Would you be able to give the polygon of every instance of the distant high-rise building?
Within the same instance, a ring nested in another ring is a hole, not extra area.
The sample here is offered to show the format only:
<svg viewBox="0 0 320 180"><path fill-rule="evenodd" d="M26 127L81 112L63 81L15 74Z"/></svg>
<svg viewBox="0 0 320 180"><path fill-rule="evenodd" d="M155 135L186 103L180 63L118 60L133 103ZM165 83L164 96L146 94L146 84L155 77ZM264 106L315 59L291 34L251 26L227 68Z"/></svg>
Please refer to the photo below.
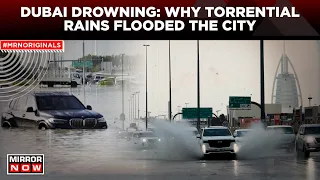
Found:
<svg viewBox="0 0 320 180"><path fill-rule="evenodd" d="M271 103L276 104L281 104L282 106L282 111L285 112L292 112L292 109L295 108L299 107L303 105L302 94L297 74L292 63L289 58L284 51L283 55L281 57L277 67L274 79L272 92ZM293 71L293 73L289 72L289 67L291 67ZM279 73L279 68L281 65L281 70Z"/></svg>

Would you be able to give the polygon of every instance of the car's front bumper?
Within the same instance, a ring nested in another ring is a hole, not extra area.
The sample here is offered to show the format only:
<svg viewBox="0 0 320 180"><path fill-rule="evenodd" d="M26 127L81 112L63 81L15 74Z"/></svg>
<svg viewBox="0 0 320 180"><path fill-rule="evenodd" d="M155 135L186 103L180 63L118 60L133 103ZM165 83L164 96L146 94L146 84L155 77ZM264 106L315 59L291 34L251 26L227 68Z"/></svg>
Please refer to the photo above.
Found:
<svg viewBox="0 0 320 180"><path fill-rule="evenodd" d="M311 152L320 152L320 143L306 143L306 147L305 145L306 149L306 151Z"/></svg>
<svg viewBox="0 0 320 180"><path fill-rule="evenodd" d="M222 154L226 153L235 154L237 151L237 149L235 149L236 144L231 144L231 146L227 147L223 147L219 148L215 147L211 147L207 144L203 144L202 146L202 150L203 154L207 155L212 154Z"/></svg>

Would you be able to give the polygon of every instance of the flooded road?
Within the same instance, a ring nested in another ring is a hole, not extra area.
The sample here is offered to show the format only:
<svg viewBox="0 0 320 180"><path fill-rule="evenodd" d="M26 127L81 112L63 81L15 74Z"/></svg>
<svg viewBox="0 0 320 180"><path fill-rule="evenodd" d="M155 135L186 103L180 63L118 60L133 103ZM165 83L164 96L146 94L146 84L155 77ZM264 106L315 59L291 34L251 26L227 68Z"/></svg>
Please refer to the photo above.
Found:
<svg viewBox="0 0 320 180"><path fill-rule="evenodd" d="M142 151L133 148L131 143L127 141L118 141L116 137L118 131L116 129L120 123L114 123L114 117L118 117L121 112L121 90L114 88L106 88L96 89L92 88L86 92L86 104L92 105L95 111L102 113L108 121L110 128L105 130L48 130L44 131L32 129L0 129L0 180L16 180L21 179L21 176L6 176L6 154L11 153L18 154L33 153L45 155L45 176L25 176L22 178L26 180L45 179L54 179L65 180L81 179L85 180L90 179L128 179L132 180L139 179L164 179L168 180L189 179L216 179L281 180L317 180L320 176L320 153L312 153L310 158L306 159L297 159L296 154L287 154L283 152L273 154L273 156L248 160L226 160L218 157L211 160L203 160L188 158L184 159L180 159L169 156L174 153L174 148L170 153L162 154L156 151ZM71 92L83 101L83 96L80 89ZM69 89L59 89L64 91Z"/></svg>

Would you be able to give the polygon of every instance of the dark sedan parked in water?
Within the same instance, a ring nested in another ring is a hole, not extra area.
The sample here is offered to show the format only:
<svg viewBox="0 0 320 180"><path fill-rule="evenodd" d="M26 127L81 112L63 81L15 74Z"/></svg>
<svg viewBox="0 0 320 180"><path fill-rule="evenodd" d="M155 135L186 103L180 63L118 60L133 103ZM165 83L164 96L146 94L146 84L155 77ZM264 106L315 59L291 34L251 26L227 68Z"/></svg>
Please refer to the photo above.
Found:
<svg viewBox="0 0 320 180"><path fill-rule="evenodd" d="M7 110L2 114L1 123L2 127L22 127L44 129L105 129L108 127L106 121L101 114L93 111L91 106L86 107L74 96L68 93L62 92L46 92L44 93L34 93L23 96L17 99L11 101Z"/></svg>

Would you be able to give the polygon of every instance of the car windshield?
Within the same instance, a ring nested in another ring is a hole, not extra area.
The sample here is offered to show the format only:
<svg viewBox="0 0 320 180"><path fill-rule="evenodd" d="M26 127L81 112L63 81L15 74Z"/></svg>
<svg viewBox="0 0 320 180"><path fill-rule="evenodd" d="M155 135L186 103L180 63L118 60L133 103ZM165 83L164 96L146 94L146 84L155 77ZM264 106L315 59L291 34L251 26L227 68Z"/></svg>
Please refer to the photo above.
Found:
<svg viewBox="0 0 320 180"><path fill-rule="evenodd" d="M272 128L268 128L268 130L271 130L286 134L294 134L293 128L291 127L270 127Z"/></svg>
<svg viewBox="0 0 320 180"><path fill-rule="evenodd" d="M36 98L36 102L39 110L81 110L85 109L84 105L76 98L73 96L39 96L37 97Z"/></svg>
<svg viewBox="0 0 320 180"><path fill-rule="evenodd" d="M146 132L148 133L134 133L133 136L137 138L142 138L151 137L155 137L155 134L151 132Z"/></svg>
<svg viewBox="0 0 320 180"><path fill-rule="evenodd" d="M203 135L204 136L231 136L231 132L227 129L205 129Z"/></svg>
<svg viewBox="0 0 320 180"><path fill-rule="evenodd" d="M246 135L246 134L250 132L251 131L238 131L237 133L237 137L242 137Z"/></svg>
<svg viewBox="0 0 320 180"><path fill-rule="evenodd" d="M320 134L320 127L306 127L305 130L305 134Z"/></svg>

